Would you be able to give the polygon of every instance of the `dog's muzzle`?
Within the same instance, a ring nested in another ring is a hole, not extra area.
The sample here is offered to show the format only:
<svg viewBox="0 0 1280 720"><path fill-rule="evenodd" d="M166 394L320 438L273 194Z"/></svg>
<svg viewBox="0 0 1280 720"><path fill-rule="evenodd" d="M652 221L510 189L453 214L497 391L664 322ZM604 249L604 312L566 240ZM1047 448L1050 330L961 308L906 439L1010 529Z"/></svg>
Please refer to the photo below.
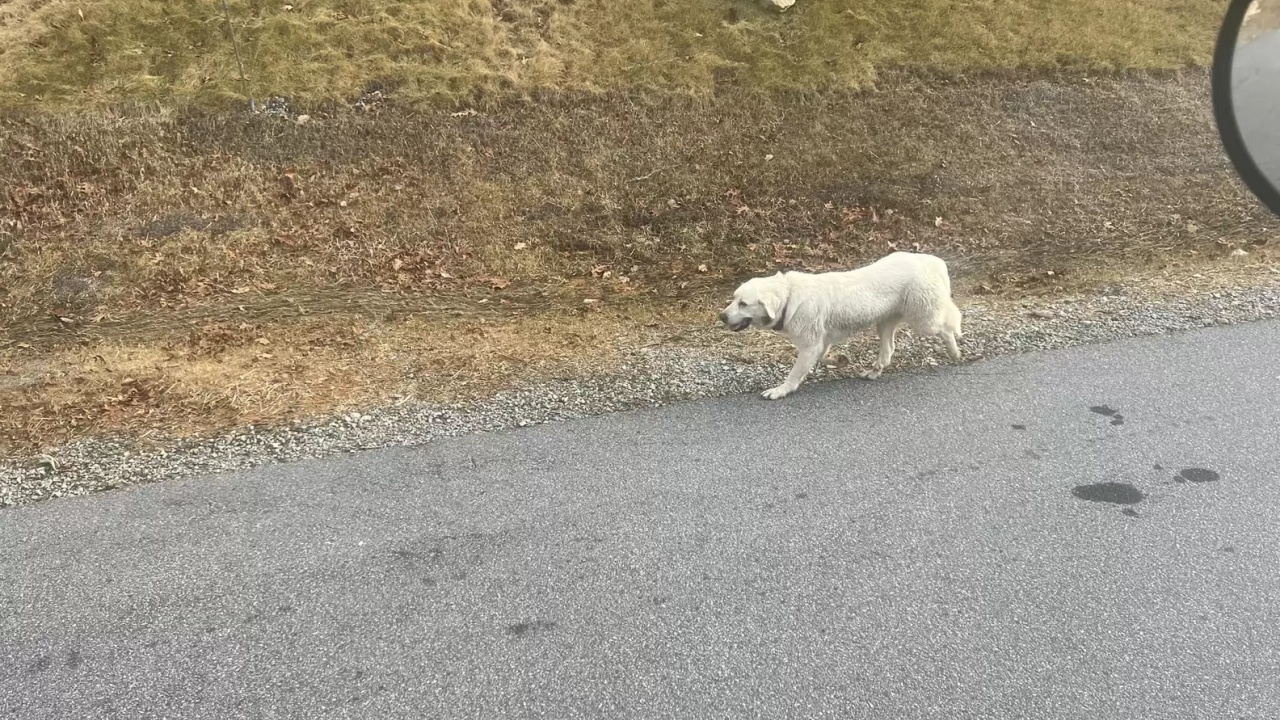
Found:
<svg viewBox="0 0 1280 720"><path fill-rule="evenodd" d="M727 314L722 311L719 315L720 322L730 329L736 332L742 331L748 328L751 323L751 317L744 318L735 324L730 324Z"/></svg>

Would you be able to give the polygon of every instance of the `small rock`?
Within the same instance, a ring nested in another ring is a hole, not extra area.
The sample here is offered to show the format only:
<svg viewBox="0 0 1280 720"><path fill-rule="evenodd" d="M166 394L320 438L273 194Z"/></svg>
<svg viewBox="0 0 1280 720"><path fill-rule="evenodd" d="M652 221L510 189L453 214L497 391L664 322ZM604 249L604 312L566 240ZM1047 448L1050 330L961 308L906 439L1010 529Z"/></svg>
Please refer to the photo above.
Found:
<svg viewBox="0 0 1280 720"><path fill-rule="evenodd" d="M262 112L267 115L279 117L287 117L289 113L289 104L286 98L278 96L273 96L267 102Z"/></svg>
<svg viewBox="0 0 1280 720"><path fill-rule="evenodd" d="M1050 319L1054 318L1056 314L1051 310L1039 309L1030 311L1029 315L1034 318L1045 319Z"/></svg>
<svg viewBox="0 0 1280 720"><path fill-rule="evenodd" d="M355 108L366 112L370 112L378 110L382 104L384 97L381 90L374 90L363 95L356 101Z"/></svg>

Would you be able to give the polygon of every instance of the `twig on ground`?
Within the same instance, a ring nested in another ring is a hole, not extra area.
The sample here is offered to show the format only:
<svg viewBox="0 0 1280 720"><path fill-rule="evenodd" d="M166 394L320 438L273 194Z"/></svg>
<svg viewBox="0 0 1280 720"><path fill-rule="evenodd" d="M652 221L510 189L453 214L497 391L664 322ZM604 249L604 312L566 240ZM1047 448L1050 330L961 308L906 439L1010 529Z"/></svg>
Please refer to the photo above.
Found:
<svg viewBox="0 0 1280 720"><path fill-rule="evenodd" d="M628 182L637 182L646 180L651 178L658 173L670 168L672 166L664 166L656 169L645 175L634 177L629 179Z"/></svg>
<svg viewBox="0 0 1280 720"><path fill-rule="evenodd" d="M221 4L223 9L229 35L232 41L237 63L239 74L239 79L242 84L247 83L247 78L244 71L242 59L237 37L235 33L229 9L226 0L222 0ZM248 89L246 84L246 95Z"/></svg>

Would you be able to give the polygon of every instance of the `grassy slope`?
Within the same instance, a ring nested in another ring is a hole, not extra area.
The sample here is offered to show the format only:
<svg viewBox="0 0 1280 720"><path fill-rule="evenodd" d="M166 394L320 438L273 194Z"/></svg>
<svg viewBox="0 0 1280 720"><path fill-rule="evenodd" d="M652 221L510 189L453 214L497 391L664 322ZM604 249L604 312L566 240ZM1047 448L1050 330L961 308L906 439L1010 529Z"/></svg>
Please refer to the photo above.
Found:
<svg viewBox="0 0 1280 720"><path fill-rule="evenodd" d="M1206 62L1223 3L1216 0L801 1L784 14L735 0L459 0L266 2L230 1L250 80L242 85L216 0L11 0L0 5L0 103L27 108L0 118L0 421L0 455L103 432L165 435L306 416L408 396L453 397L607 359L615 349L704 322L716 288L761 268L842 266L899 246L938 251L953 261L961 292L1012 287L1035 292L1076 262L1145 262L1166 252L1212 254L1265 239L1259 212L1229 175L1212 132L1201 70L1165 80L1088 78L1096 70L1177 68ZM184 109L283 94L316 114L312 123ZM1005 81L919 82L900 68L935 73L1016 69ZM343 108L376 81L389 90L390 110L364 115ZM149 101L158 112L78 112L118 101ZM1061 68L1088 71L1054 83L1025 78ZM292 167L298 182L287 190L278 179ZM458 104L479 108L478 115L450 115ZM850 94L876 79L881 93ZM549 312L513 317L525 305Z"/></svg>
<svg viewBox="0 0 1280 720"><path fill-rule="evenodd" d="M729 75L758 90L860 88L872 81L877 68L912 67L947 70L1046 67L1088 69L1177 68L1206 62L1223 3L1215 0L805 0L781 15L755 0L414 0L399 2L364 0L228 0L249 81L242 83L219 3L208 0L12 0L0 6L0 101L25 104L144 99L166 102L213 102L278 94L301 100L352 99L375 81L395 86L401 100L458 102L542 91L705 92Z"/></svg>

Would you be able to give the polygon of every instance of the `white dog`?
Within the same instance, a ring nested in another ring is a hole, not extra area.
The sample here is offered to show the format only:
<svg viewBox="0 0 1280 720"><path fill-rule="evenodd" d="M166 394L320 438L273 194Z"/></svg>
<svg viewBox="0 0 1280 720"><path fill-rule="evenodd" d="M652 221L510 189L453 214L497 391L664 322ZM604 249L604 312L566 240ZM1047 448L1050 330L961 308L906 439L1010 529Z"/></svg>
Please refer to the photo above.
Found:
<svg viewBox="0 0 1280 720"><path fill-rule="evenodd" d="M962 358L955 339L962 337L960 312L952 299L948 269L943 259L927 254L895 252L869 265L850 271L821 273L787 272L749 280L736 289L733 301L720 314L720 321L736 332L754 326L770 329L790 339L799 352L794 366L784 383L761 393L768 400L780 399L798 388L818 360L826 356L831 347L874 325L880 337L879 354L871 368L863 373L863 378L874 379L889 365L895 348L895 334L904 322L920 335L941 337L952 360Z"/></svg>

